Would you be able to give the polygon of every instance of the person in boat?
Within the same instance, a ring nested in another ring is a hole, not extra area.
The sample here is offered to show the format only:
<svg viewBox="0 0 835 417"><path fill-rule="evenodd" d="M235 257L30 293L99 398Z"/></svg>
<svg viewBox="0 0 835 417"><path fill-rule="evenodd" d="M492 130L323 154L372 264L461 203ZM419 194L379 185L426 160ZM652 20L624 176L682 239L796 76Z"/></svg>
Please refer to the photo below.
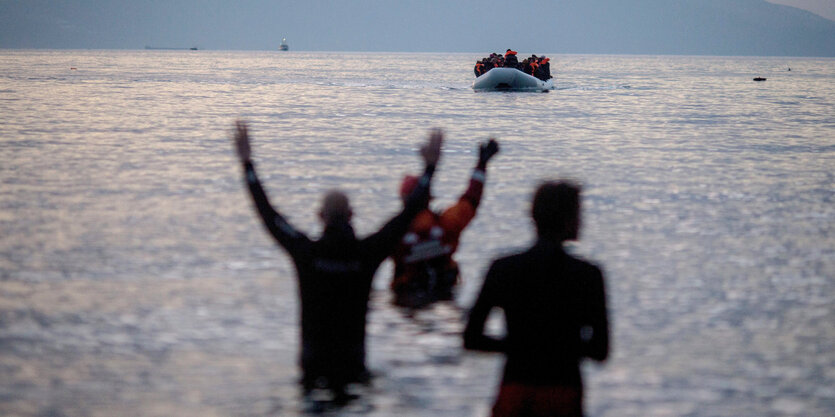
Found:
<svg viewBox="0 0 835 417"><path fill-rule="evenodd" d="M477 77L484 74L489 71L492 67L490 62L488 58L482 58L481 60L476 63L476 77Z"/></svg>
<svg viewBox="0 0 835 417"><path fill-rule="evenodd" d="M609 352L609 332L603 274L597 266L570 255L563 249L563 242L577 239L580 227L580 187L568 182L546 182L538 188L533 198L532 215L538 235L538 241L527 251L495 260L488 271L479 295L469 314L463 337L465 349L505 353L507 358L500 389L492 411L493 417L514 416L583 416L583 390L579 363L584 357L604 362ZM492 308L502 308L506 323L506 337L496 338L484 334L485 323Z"/></svg>
<svg viewBox="0 0 835 417"><path fill-rule="evenodd" d="M535 72L534 76L543 81L546 81L553 77L550 75L550 59L544 56L539 58L538 65Z"/></svg>
<svg viewBox="0 0 835 417"><path fill-rule="evenodd" d="M530 67L529 58L526 58L520 62L519 65L519 70L526 73L529 73L530 69Z"/></svg>
<svg viewBox="0 0 835 417"><path fill-rule="evenodd" d="M239 120L234 137L234 143L243 168L245 181L257 211L269 232L291 257L296 269L300 298L301 344L300 348L301 382L306 397L318 388L330 392L335 402L343 402L352 398L344 389L349 383L369 381L369 375L365 363L366 353L365 340L368 303L373 275L380 265L392 252L417 214L425 208L429 198L429 186L438 160L443 137L440 131L435 130L420 151L426 168L406 200L403 209L374 234L362 239L355 237L351 222L352 212L347 196L340 191L329 191L324 197L319 216L324 225L324 230L319 240L313 240L291 225L270 203L258 179L252 160L247 125Z"/></svg>
<svg viewBox="0 0 835 417"><path fill-rule="evenodd" d="M480 60L476 62L474 69L474 73L476 77L478 77L484 73L484 63Z"/></svg>
<svg viewBox="0 0 835 417"><path fill-rule="evenodd" d="M491 53L488 59L490 66L491 70L493 68L501 67L501 62L500 60L501 56L495 53Z"/></svg>
<svg viewBox="0 0 835 417"><path fill-rule="evenodd" d="M483 73L486 73L491 70L494 66L493 62L488 58L484 58L482 61L484 65L483 69Z"/></svg>
<svg viewBox="0 0 835 417"><path fill-rule="evenodd" d="M510 49L507 49L507 50L504 56L505 60L505 67L516 68L518 68L518 65L517 52Z"/></svg>
<svg viewBox="0 0 835 417"><path fill-rule="evenodd" d="M539 69L539 59L534 55L533 55L529 62L530 70L529 75L536 77L536 75Z"/></svg>
<svg viewBox="0 0 835 417"><path fill-rule="evenodd" d="M419 308L440 300L450 300L453 296L453 289L459 279L459 268L453 257L458 245L461 234L475 216L481 199L488 161L500 150L498 144L493 138L480 145L478 162L473 170L468 188L453 205L440 212L432 211L427 203L423 210L416 216L392 257L394 262L394 276L391 283L395 305L414 308ZM408 198L417 183L417 177L407 175L402 182L400 193L402 198Z"/></svg>
<svg viewBox="0 0 835 417"><path fill-rule="evenodd" d="M533 73L533 64L535 64L538 60L537 56L532 54L532 55L523 61L527 63L522 68L524 73L532 75Z"/></svg>

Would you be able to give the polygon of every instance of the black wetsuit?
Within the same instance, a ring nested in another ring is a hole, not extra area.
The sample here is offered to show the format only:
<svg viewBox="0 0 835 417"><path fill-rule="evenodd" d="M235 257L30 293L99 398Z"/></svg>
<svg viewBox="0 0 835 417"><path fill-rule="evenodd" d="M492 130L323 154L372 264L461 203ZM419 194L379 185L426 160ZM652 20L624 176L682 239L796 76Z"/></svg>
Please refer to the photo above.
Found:
<svg viewBox="0 0 835 417"><path fill-rule="evenodd" d="M357 239L348 220L327 225L320 239L314 241L295 229L270 204L251 163L245 163L246 181L257 209L270 233L290 255L297 270L301 303L301 345L300 360L303 373L302 384L308 390L321 380L330 388L338 390L348 383L360 381L368 377L365 362L365 331L368 302L373 276L380 264L394 250L415 216L426 206L429 197L428 188L434 168L429 165L401 212L389 221L377 232L363 239Z"/></svg>
<svg viewBox="0 0 835 417"><path fill-rule="evenodd" d="M579 362L584 356L604 361L608 354L608 325L603 277L600 268L566 254L558 243L540 241L525 252L496 260L488 271L482 290L470 314L464 335L465 347L469 349L504 352L507 356L502 383L542 386L568 386L582 390ZM485 322L492 307L503 308L507 324L507 336L501 340L483 334Z"/></svg>

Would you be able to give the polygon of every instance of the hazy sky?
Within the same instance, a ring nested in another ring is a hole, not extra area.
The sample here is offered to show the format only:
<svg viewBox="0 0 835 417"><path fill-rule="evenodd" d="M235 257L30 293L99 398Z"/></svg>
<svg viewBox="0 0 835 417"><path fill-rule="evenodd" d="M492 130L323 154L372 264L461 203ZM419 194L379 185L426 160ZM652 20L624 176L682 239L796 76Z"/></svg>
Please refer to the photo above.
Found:
<svg viewBox="0 0 835 417"><path fill-rule="evenodd" d="M730 0L0 0L0 48L142 49L146 46L234 50L274 50L284 36L293 50L362 51L475 52L502 50L507 47L546 53L598 53L835 56L835 22L776 3L805 8L835 21L835 0Z"/></svg>

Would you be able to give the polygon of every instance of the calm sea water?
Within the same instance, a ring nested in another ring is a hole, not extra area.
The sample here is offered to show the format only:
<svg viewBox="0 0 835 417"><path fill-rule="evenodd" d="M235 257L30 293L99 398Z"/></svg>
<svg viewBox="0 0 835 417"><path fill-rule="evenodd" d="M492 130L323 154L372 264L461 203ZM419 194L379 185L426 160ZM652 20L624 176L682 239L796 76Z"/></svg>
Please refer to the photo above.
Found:
<svg viewBox="0 0 835 417"><path fill-rule="evenodd" d="M386 289L392 269L386 263L376 278L369 324L370 367L379 375L360 401L329 415L487 416L502 365L500 356L464 353L460 346L461 318L474 297L491 258L528 245L533 237L527 213L531 189L543 178L571 177L585 184L585 230L574 252L599 262L606 270L613 338L612 357L604 366L584 365L590 416L828 416L835 412L835 59L618 56L553 56L557 90L546 93L474 93L469 87L477 54L402 54L148 51L0 51L0 414L6 416L294 416L305 410L296 386L297 300L292 265L263 229L250 204L228 136L235 118L250 120L258 169L274 202L300 228L319 234L315 213L322 191L341 186L353 199L358 233L368 234L399 209L397 190L401 175L421 169L415 152L430 127L443 127L448 136L434 191L438 208L451 203L466 186L478 141L495 135L503 149L490 168L485 197L476 220L463 237L458 256L465 282L456 301L413 314L391 307Z"/></svg>

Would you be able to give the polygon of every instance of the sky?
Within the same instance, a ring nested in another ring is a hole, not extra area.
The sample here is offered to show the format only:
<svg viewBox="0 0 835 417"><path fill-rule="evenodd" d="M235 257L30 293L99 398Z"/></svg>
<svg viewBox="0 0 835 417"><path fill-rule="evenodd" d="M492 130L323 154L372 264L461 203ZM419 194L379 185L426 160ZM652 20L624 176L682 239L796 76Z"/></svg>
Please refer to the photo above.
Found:
<svg viewBox="0 0 835 417"><path fill-rule="evenodd" d="M0 48L107 49L142 49L147 46L225 50L274 50L285 36L292 50L329 51L473 52L503 50L511 45L514 49L560 53L822 56L835 56L835 0L650 0L0 0ZM781 6L776 3L801 7L834 19L829 20L798 9Z"/></svg>

